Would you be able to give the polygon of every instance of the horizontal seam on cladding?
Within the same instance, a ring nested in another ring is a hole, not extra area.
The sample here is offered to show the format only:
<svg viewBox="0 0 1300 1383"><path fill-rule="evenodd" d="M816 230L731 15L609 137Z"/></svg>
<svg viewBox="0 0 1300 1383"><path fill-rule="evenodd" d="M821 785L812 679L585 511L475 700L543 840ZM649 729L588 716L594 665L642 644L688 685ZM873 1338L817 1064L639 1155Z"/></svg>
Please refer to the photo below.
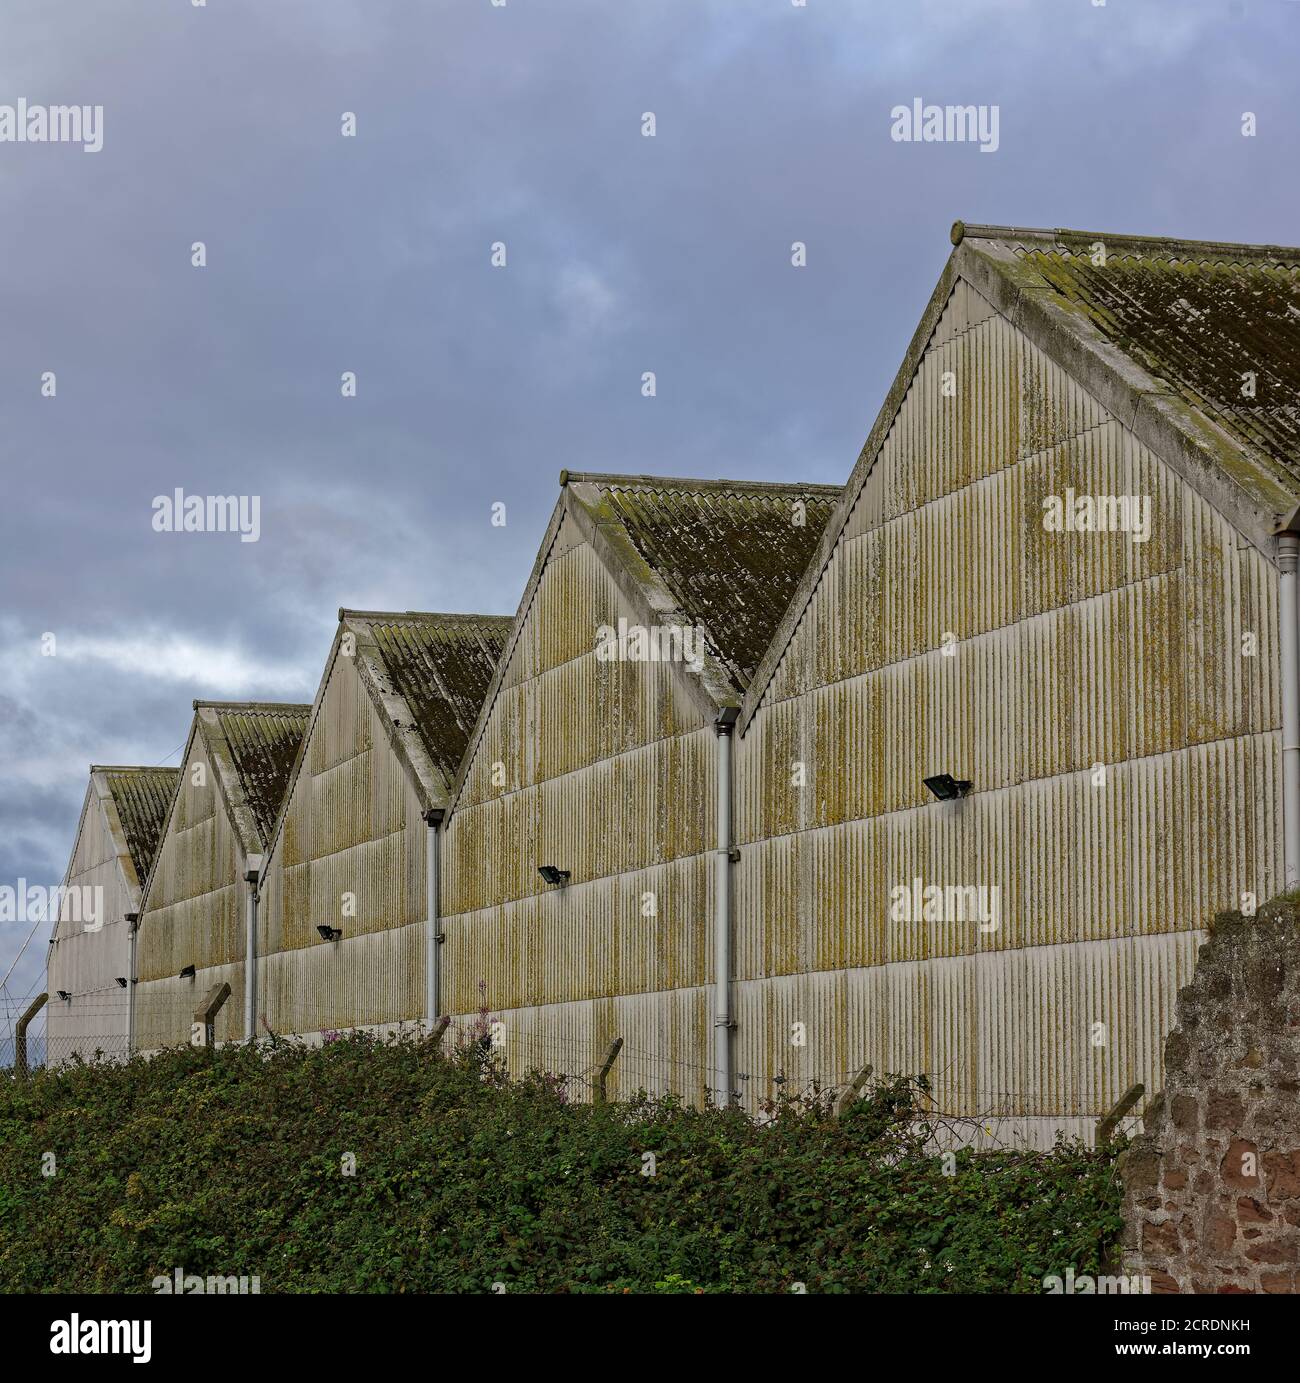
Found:
<svg viewBox="0 0 1300 1383"><path fill-rule="evenodd" d="M958 643L975 642L1010 629L1058 614L1075 610L1091 602L1122 593L1187 569L1188 561L1184 560L1174 567L1151 573L1058 606L968 635ZM743 738L751 732L759 711L771 709L833 687L839 687L886 670L897 668L943 653L939 645L919 653L897 659L849 676L838 678L774 700L760 702Z"/></svg>
<svg viewBox="0 0 1300 1383"><path fill-rule="evenodd" d="M1105 421L1083 428L1056 442L1049 446L1010 461L967 485L934 497L912 508L905 509L892 517L847 538L842 531L838 536L832 552L809 593L809 597L787 640L781 656L773 668L762 698L756 707L751 722L758 712L766 707L791 698L781 698L774 702L767 699L767 692L774 682L776 673L788 658L790 645L795 634L803 625L813 598L825 580L836 550L845 547L850 543L887 527L913 515L919 514L928 507L950 500L954 496L972 489L985 481L1006 473L1016 466L1028 463L1049 455L1052 452L1091 433L1113 425L1124 426L1120 420L1109 416ZM862 492L860 491L845 521L845 527L851 521L853 512L861 502ZM982 633L988 633L1012 626L1008 625L993 626ZM1135 578L1134 582L1125 582L1124 586L1135 584L1139 581L1151 578ZM1053 609L1065 609L1071 607L1067 605ZM1170 570L1178 570L1184 563ZM1124 589L1123 585L1112 589ZM1011 621L1012 625L1023 621ZM982 637L981 633L970 637ZM1166 573L1154 573L1158 575ZM1074 604L1081 602L1070 602Z"/></svg>
<svg viewBox="0 0 1300 1383"><path fill-rule="evenodd" d="M735 844L743 848L753 848L765 842L823 831L835 830L859 822L872 822L936 807L938 802L922 801L913 806L899 808L865 817L855 817L819 826L797 827L789 831L768 832L758 837L736 840ZM1123 766L1149 764L1175 753L1186 753L1196 749L1260 739L1280 735L1280 725L1261 730L1236 735L1222 736L1215 739L1182 746L1177 749L1104 764L1109 770ZM1004 785L979 795L1005 794L1017 789L1065 782L1069 778L1094 771L1094 765L1083 768Z"/></svg>

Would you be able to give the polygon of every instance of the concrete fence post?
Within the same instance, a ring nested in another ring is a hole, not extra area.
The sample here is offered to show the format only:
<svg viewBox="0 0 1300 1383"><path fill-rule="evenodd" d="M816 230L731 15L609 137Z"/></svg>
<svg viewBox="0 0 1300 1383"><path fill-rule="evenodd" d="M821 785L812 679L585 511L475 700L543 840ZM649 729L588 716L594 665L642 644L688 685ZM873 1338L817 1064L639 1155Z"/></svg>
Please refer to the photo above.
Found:
<svg viewBox="0 0 1300 1383"><path fill-rule="evenodd" d="M863 1089L873 1073L873 1065L867 1064L860 1069L844 1092L836 1099L834 1107L834 1117L838 1119L842 1117L845 1112L859 1097Z"/></svg>
<svg viewBox="0 0 1300 1383"><path fill-rule="evenodd" d="M1096 1143L1100 1147L1108 1142L1121 1121L1139 1101L1145 1092L1143 1083L1137 1083L1129 1088L1109 1113L1098 1122L1096 1133Z"/></svg>
<svg viewBox="0 0 1300 1383"><path fill-rule="evenodd" d="M45 992L36 997L18 1021L15 1030L15 1074L21 1078L28 1074L28 1061L26 1032L31 1021L45 1004L48 996Z"/></svg>
<svg viewBox="0 0 1300 1383"><path fill-rule="evenodd" d="M191 1045L202 1048L210 1048L215 1045L214 1030L215 1018L232 993L229 983L223 982L213 986L208 992L201 1004L195 1009L191 1032Z"/></svg>
<svg viewBox="0 0 1300 1383"><path fill-rule="evenodd" d="M624 1038L618 1037L611 1043L602 1066L597 1074L594 1084L594 1103L603 1104L607 1101L606 1080L624 1044Z"/></svg>

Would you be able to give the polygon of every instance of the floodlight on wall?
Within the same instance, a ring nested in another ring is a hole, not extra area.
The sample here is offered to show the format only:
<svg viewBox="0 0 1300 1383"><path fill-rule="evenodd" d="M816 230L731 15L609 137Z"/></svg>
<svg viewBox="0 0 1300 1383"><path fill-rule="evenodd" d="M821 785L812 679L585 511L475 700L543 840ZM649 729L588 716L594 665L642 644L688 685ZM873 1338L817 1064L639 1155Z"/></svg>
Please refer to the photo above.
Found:
<svg viewBox="0 0 1300 1383"><path fill-rule="evenodd" d="M946 773L925 777L922 782L939 801L955 800L967 795L973 785L969 780L959 780Z"/></svg>
<svg viewBox="0 0 1300 1383"><path fill-rule="evenodd" d="M254 884L258 882L264 863L264 856L260 854L250 854L246 857L244 878L246 882Z"/></svg>
<svg viewBox="0 0 1300 1383"><path fill-rule="evenodd" d="M571 877L571 871L559 869L552 865L543 865L538 867L539 874L547 884L555 886L565 886Z"/></svg>
<svg viewBox="0 0 1300 1383"><path fill-rule="evenodd" d="M63 1001L70 1001L71 997L70 991L58 990L56 992L59 999Z"/></svg>
<svg viewBox="0 0 1300 1383"><path fill-rule="evenodd" d="M126 977L115 977L117 985L122 988L126 988L128 983Z"/></svg>
<svg viewBox="0 0 1300 1383"><path fill-rule="evenodd" d="M179 978L194 978L196 973L196 968L192 963L182 968L179 974Z"/></svg>
<svg viewBox="0 0 1300 1383"><path fill-rule="evenodd" d="M342 929L334 928L326 924L321 924L317 926L317 930L322 940L332 942L338 941L342 936Z"/></svg>

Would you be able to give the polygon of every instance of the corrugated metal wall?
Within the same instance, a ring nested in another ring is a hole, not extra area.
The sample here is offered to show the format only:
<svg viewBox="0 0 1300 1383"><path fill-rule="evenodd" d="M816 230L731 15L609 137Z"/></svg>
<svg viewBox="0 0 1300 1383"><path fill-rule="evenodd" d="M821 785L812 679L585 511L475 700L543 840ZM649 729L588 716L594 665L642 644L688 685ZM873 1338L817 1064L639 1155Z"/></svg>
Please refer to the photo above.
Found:
<svg viewBox="0 0 1300 1383"><path fill-rule="evenodd" d="M591 547L563 525L540 581L466 780L463 800L447 825L444 847L444 999L462 1029L482 1006L502 1024L506 1055L514 1071L536 1065L569 1072L596 1064L614 1035L627 1042L615 1073L628 1089L674 1090L698 1099L709 1082L705 990L711 974L710 928L715 737L667 664L598 661L595 630L623 618L638 621ZM544 884L536 871L544 863L572 871L572 881L561 891Z"/></svg>
<svg viewBox="0 0 1300 1383"><path fill-rule="evenodd" d="M1161 1047L1208 918L1251 893L1263 901L1280 886L1276 571L1213 510L963 283L958 285L824 575L736 753L737 1073L748 1105L813 1081L840 1085L861 1067L929 1075L944 1109L980 1121L989 1138L1050 1142L1056 1128L1082 1133L1135 1080L1159 1088ZM636 617L583 537L566 519L553 545L443 839L444 1002L463 1041L493 1020L511 1068L563 1071L581 1096L612 1037L625 1039L610 1091L674 1090L699 1101L709 1085L715 737L670 666L598 661L595 629ZM261 1008L279 1032L394 1024L422 1013L424 837L418 802L353 667L341 657L329 679L263 891ZM162 977L201 957L224 968L173 994L166 1031L183 1041L195 993L219 973L240 993L237 894L216 887L236 863L204 797L187 786L163 895L170 926L155 925L141 971ZM1152 536L1050 533L1043 526L1043 499L1065 493L1151 496ZM998 924L889 916L895 890L913 883L990 890ZM960 803L936 804L920 780L941 771L974 780L976 794ZM573 872L563 892L540 881L541 863ZM342 943L319 943L319 922L343 927ZM194 929L201 914L216 931L204 950Z"/></svg>
<svg viewBox="0 0 1300 1383"><path fill-rule="evenodd" d="M754 1068L765 1093L773 1071L833 1081L860 1067L930 1073L951 1111L976 1116L994 1109L1066 1121L1102 1113L1134 1079L1160 1087L1160 1048L1207 919L1253 892L1262 902L1280 886L1276 571L1199 497L964 284L958 286L824 576L738 750L738 828L745 846L736 872L741 1069ZM1150 495L1153 529L1144 544L1119 533L1053 533L1043 527L1043 499L1072 489L1079 495ZM989 935L967 922L890 919L891 890L918 877L926 884L997 887L1001 925ZM975 795L959 803L937 804L920 781L938 771L974 781ZM818 1032L817 1044L791 1049L790 1023Z"/></svg>
<svg viewBox="0 0 1300 1383"><path fill-rule="evenodd" d="M129 974L129 938L124 915L135 907L124 885L117 855L117 845L108 828L93 775L84 806L80 832L64 883L69 888L96 889L102 927L90 933L66 903L61 909L53 947L48 956L47 1053L51 1065L68 1059L76 1051L88 1060L97 1048L116 1054L125 1050L128 1024L128 992L116 985L116 977ZM61 989L74 997L64 1002L56 996Z"/></svg>
<svg viewBox="0 0 1300 1383"><path fill-rule="evenodd" d="M425 830L418 798L389 742L353 659L341 652L335 661L305 747L301 771L292 790L281 833L267 863L259 917L259 1013L280 1033L396 1023L422 1016L424 947L422 923L425 912ZM339 943L322 943L316 928L323 924L341 929L344 935Z"/></svg>
<svg viewBox="0 0 1300 1383"><path fill-rule="evenodd" d="M242 1036L241 978L244 943L244 893L242 852L216 785L216 774L200 734L193 735L178 792L158 853L140 926L137 948L136 1046L143 1050L188 1042L194 1010L212 984L228 978L235 995L218 1016L215 1035L222 1041ZM195 979L179 980L179 970L192 963L196 968Z"/></svg>

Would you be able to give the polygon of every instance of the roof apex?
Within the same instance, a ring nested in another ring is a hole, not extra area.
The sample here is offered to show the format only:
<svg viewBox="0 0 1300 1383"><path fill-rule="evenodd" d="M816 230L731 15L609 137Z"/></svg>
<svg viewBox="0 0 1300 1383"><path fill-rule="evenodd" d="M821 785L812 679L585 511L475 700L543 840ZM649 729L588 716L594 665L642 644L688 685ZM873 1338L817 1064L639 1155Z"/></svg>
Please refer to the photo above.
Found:
<svg viewBox="0 0 1300 1383"><path fill-rule="evenodd" d="M718 491L792 493L816 493L837 494L844 488L840 485L660 476L656 475L561 471L560 486L583 483L616 488L674 488L705 491Z"/></svg>
<svg viewBox="0 0 1300 1383"><path fill-rule="evenodd" d="M1109 247L1117 246L1177 258L1224 258L1241 261L1254 259L1300 265L1300 248L1275 245L1195 240L1177 237L1146 236L1064 228L1038 228L972 223L956 220L951 228L950 239L955 247L965 239L1040 243L1066 249L1102 241Z"/></svg>

